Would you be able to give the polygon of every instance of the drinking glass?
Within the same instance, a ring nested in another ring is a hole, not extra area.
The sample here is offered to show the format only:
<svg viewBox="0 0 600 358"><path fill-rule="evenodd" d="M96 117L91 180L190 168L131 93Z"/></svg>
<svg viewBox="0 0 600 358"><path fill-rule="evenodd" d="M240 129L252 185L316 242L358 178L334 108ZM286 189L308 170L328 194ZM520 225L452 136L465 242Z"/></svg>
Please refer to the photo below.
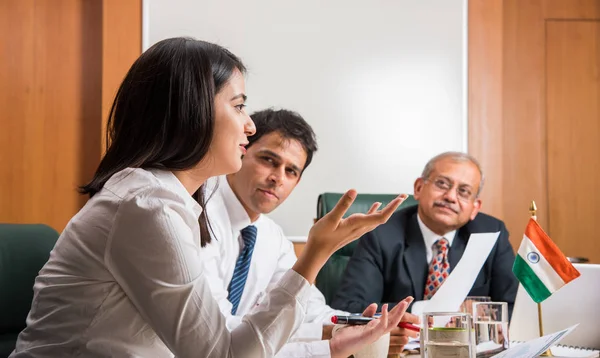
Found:
<svg viewBox="0 0 600 358"><path fill-rule="evenodd" d="M487 296L467 296L462 304L459 311L468 313L472 315L472 311L473 303L480 302L491 302L491 297Z"/></svg>
<svg viewBox="0 0 600 358"><path fill-rule="evenodd" d="M475 333L474 338L476 349L476 357L490 357L509 348L508 325L508 311L506 302L476 302L472 304L473 320L473 324Z"/></svg>
<svg viewBox="0 0 600 358"><path fill-rule="evenodd" d="M472 330L472 319L469 313L461 312L425 312L423 315L423 323L424 327L421 339L422 345L421 349L424 358L474 358L475 354Z"/></svg>

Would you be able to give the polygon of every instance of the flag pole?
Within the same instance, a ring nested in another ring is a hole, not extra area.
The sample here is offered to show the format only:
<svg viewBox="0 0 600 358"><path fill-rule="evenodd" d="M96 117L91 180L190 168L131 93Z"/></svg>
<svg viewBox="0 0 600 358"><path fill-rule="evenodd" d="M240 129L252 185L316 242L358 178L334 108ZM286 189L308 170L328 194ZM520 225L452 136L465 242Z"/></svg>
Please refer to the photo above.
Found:
<svg viewBox="0 0 600 358"><path fill-rule="evenodd" d="M541 303L537 303L539 333L540 337L544 336L543 331L542 314ZM536 214L537 210L537 208L535 202L536 201L532 201L530 205L529 212L530 210L531 217L533 220L537 220ZM550 349L548 349L539 356L543 357L552 357L553 355Z"/></svg>

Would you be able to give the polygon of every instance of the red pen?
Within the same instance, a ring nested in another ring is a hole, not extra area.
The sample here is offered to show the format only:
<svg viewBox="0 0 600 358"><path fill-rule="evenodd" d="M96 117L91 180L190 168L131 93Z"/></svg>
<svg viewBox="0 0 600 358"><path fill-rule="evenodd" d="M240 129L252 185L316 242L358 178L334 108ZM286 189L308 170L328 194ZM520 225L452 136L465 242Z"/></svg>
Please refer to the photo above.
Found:
<svg viewBox="0 0 600 358"><path fill-rule="evenodd" d="M337 324L360 325L364 325L375 319L379 318L377 317L351 316L333 315L331 319L332 323ZM398 327L410 330L417 332L420 332L420 327L419 327L407 322L400 322Z"/></svg>
<svg viewBox="0 0 600 358"><path fill-rule="evenodd" d="M398 326L398 327L414 331L415 332L420 332L420 327L419 327L407 322L400 322Z"/></svg>

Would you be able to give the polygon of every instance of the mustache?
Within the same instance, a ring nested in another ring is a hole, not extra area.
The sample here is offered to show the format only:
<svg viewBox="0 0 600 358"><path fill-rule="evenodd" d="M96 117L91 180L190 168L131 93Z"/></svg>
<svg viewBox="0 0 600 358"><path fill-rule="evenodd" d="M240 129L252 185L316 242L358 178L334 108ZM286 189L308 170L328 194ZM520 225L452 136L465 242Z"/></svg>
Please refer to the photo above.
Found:
<svg viewBox="0 0 600 358"><path fill-rule="evenodd" d="M458 208L453 207L450 203L443 201L435 201L434 204L434 206L447 208L458 214L459 212Z"/></svg>

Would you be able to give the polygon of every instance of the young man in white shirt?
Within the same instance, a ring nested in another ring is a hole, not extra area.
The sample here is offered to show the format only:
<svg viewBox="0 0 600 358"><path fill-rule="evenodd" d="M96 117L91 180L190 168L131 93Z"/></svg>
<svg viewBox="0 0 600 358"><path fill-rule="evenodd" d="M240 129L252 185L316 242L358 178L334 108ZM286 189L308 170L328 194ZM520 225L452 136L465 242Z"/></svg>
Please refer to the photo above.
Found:
<svg viewBox="0 0 600 358"><path fill-rule="evenodd" d="M217 179L215 192L208 202L206 209L213 235L212 243L202 250L203 260L210 286L223 314L227 317L227 325L231 330L241 323L242 316L248 313L281 278L297 259L292 244L285 236L280 226L263 214L269 213L283 203L299 182L303 172L310 163L317 146L314 132L301 116L292 111L268 109L254 113L252 117L256 127L256 134L248 138L250 142L239 172ZM313 286L304 323L278 355L280 357L329 357L331 344L327 340L331 335L331 315L348 313L334 310L327 305L321 292ZM398 329L393 335L391 344L398 346L406 344L408 332ZM253 227L249 235L248 226ZM410 314L406 314L405 319L409 318Z"/></svg>

